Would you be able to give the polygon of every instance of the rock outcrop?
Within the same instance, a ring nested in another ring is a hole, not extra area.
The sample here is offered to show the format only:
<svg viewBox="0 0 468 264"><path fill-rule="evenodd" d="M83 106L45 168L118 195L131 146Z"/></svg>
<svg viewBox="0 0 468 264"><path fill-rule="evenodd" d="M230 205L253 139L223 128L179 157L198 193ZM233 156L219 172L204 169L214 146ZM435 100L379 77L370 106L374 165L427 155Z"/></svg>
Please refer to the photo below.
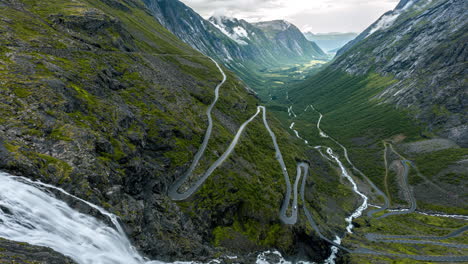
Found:
<svg viewBox="0 0 468 264"><path fill-rule="evenodd" d="M59 254L48 248L34 246L24 243L19 243L7 240L0 238L0 263L7 264L24 264L28 263L41 264L76 264L72 260L64 256Z"/></svg>

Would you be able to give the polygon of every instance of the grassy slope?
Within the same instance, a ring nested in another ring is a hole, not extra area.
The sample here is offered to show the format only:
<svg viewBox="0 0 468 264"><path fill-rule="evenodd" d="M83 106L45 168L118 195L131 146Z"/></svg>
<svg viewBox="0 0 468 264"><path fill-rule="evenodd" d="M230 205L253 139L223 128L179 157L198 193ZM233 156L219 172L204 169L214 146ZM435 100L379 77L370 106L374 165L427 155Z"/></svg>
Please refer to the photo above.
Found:
<svg viewBox="0 0 468 264"><path fill-rule="evenodd" d="M430 236L444 236L455 230L464 226L467 221L413 214L408 216L391 216L384 221L374 220L367 222L363 218L356 221L360 226L353 235L350 235L345 242L346 243L355 247L365 247L373 250L398 254L433 255L437 255L441 256L448 255L462 256L467 254L467 249L460 249L448 248L431 245L424 245L385 243L383 242L369 243L364 236L368 233L399 235ZM349 257L349 263L424 263L409 259L397 259L393 260L386 257L382 257L366 255L354 255ZM436 242L465 244L468 242L466 234L452 238Z"/></svg>
<svg viewBox="0 0 468 264"><path fill-rule="evenodd" d="M359 76L351 76L345 73L331 70L327 68L302 84L295 86L290 92L290 97L294 103L295 112L301 113L308 105L313 104L324 116L321 124L321 128L345 145L350 147L350 155L357 165L379 185L383 186L382 177L384 173L382 154L383 146L380 141L401 133L410 138L418 138L421 129L408 117L404 113L398 112L388 105L379 104L378 100L370 99L393 82L392 78L375 75ZM317 137L318 133L316 126L319 117L317 113L310 111L299 115L298 130L314 145L320 145L324 140Z"/></svg>
<svg viewBox="0 0 468 264"><path fill-rule="evenodd" d="M100 193L113 184L124 184L129 181L127 173L136 168L143 169L148 178L163 182L162 191L184 169L201 142L206 126L205 111L213 96L213 91L222 76L212 62L199 54L177 39L139 7L140 1L126 1L121 3L110 1L74 1L55 0L46 2L24 1L24 8L1 7L4 18L0 25L9 36L0 40L1 53L0 80L2 84L1 103L1 122L6 128L1 139L10 159L2 168L24 174L31 172L46 181L64 185L82 197L102 204L131 224L141 212L129 211L124 201L109 201ZM220 230L239 222L247 223L236 227L242 239L255 246L275 246L286 249L292 246L293 233L289 228L279 225L277 216L284 190L284 185L269 137L259 120L254 122L248 129L234 155L221 167L191 201L179 204L194 221L202 223L207 229ZM233 131L227 127L237 127L256 111L257 100L245 90L243 85L233 74L229 74L227 83L222 87L221 98L216 108L215 129L202 166L206 166L225 150L233 136ZM304 157L275 119L269 116L292 176L295 172L295 159ZM180 252L191 251L195 245L185 234L160 229L157 238L180 247ZM98 74L106 71L116 71L118 76L111 77L125 86L114 92L98 82ZM108 25L95 30L72 24L81 19L95 19ZM142 149L141 141L162 147L152 153ZM48 81L59 79L64 85L59 92ZM216 237L205 233L207 240L223 241L225 237L215 232ZM107 142L105 149L97 151L96 144L97 140ZM259 227L255 236L248 234L253 227ZM62 18L66 26L57 24L56 17ZM9 132L14 130L20 131L19 136ZM164 57L159 54L183 55ZM98 12L90 18L87 12ZM231 214L223 215L229 209ZM59 151L51 151L59 146Z"/></svg>

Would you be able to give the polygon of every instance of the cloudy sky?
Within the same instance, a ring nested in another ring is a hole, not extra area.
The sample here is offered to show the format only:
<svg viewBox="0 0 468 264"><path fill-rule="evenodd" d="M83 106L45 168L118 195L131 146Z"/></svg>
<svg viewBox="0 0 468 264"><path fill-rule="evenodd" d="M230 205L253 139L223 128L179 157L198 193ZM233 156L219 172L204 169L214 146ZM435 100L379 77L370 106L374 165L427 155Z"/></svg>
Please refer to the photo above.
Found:
<svg viewBox="0 0 468 264"><path fill-rule="evenodd" d="M375 21L385 12L394 8L400 0L180 0L205 17L213 15L223 15L245 19L251 22L279 19L284 19L290 21L304 31L310 31L315 33L336 32L360 32Z"/></svg>

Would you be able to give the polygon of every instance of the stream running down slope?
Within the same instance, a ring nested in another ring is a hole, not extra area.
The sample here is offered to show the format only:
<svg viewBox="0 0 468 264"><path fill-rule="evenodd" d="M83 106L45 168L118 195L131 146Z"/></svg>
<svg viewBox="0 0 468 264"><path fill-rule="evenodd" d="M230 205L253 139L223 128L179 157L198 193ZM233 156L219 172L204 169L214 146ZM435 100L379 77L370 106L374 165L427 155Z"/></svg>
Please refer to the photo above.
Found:
<svg viewBox="0 0 468 264"><path fill-rule="evenodd" d="M305 213L312 227L322 239L333 245L331 248L332 253L329 258L325 260L325 264L334 264L337 254L340 249L353 254L368 254L413 259L423 261L458 262L464 262L468 261L468 256L439 256L421 255L395 254L383 252L378 252L364 248L360 248L353 250L341 246L341 242L342 238L338 237L333 241L323 236L306 207L304 206ZM468 248L468 244L442 243L434 241L410 240L413 239L421 239L440 240L455 237L461 235L468 230L468 226L465 226L445 236L440 237L428 236L400 236L373 234L367 234L366 237L369 241L376 242L380 242L410 244L417 244L421 245L428 244L436 245L446 247L451 247L464 249ZM340 168L342 175L351 183L353 191L362 198L363 202L349 217L345 219L348 224L347 228L347 233L351 234L353 227L352 220L360 217L365 210L371 205L367 203L369 199L364 193L360 192L356 183L339 158L330 147L326 147L327 157L322 151L323 146L316 146L315 148L320 154L324 158L331 162L336 162ZM361 171L353 164L349 157L347 148L335 139L324 132L320 127L323 116L313 105L309 105L304 111L305 113L309 107L319 114L317 125L320 137L329 139L342 148L345 158L354 171L360 174L376 192L380 196L384 197L384 207L376 206L377 209L369 211L367 215L371 217L378 212L388 210L390 203L388 197ZM390 212L376 219L381 219L388 216L393 215L414 213L416 209L416 201L409 187L408 178L409 164L413 165L411 161L404 159L400 161L404 169L404 173L405 191L411 204L410 209L400 210L390 210ZM465 216L437 215L433 216L439 216L462 219L466 220ZM302 198L303 196L305 181L301 191ZM430 215L425 213L422 214Z"/></svg>

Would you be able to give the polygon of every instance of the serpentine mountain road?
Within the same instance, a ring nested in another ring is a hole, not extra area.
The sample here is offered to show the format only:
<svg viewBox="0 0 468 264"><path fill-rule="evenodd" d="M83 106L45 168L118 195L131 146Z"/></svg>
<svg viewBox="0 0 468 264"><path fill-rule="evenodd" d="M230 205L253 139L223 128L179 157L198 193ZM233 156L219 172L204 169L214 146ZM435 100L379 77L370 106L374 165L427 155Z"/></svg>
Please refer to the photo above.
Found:
<svg viewBox="0 0 468 264"><path fill-rule="evenodd" d="M414 213L416 211L417 205L416 199L413 192L412 192L408 182L409 171L410 169L408 165L411 162L407 160L404 160L400 161L403 167L402 180L403 188L407 198L409 200L410 204L410 208L407 210L396 211L387 213L377 218L378 219L382 219L389 216Z"/></svg>
<svg viewBox="0 0 468 264"><path fill-rule="evenodd" d="M304 207L305 213L312 227L319 235L323 239L336 247L353 254L367 254L387 256L391 257L408 258L423 261L454 262L468 261L468 256L437 256L419 255L397 254L378 252L364 248L360 248L353 250L346 248L331 241L322 235L318 227L314 221L311 214L306 207ZM468 229L467 225L444 237L417 236L394 236L388 235L368 234L368 239L373 242L379 242L417 244L430 244L438 246L451 247L464 249L468 247L464 244L443 243L431 241L407 240L403 239L415 239L442 240L458 236L464 233ZM377 192L380 196L384 197L385 206L368 212L369 217L378 212L388 209L389 205L389 199L370 179L354 166L349 157L346 147L323 131L320 127L323 116L313 105L309 105L313 110L319 114L319 119L317 123L317 127L320 136L331 140L342 148L346 159L351 167L362 176ZM402 211L398 211L386 214L377 219L392 215L407 214L415 212L417 206L415 197L411 190L408 182L409 168L408 164L414 166L411 161L407 160L399 155L402 159L401 162L404 169L402 177L404 188L411 205L410 209ZM329 147L326 152L341 166L343 177L347 174L343 169L342 165L337 156L332 154L334 153ZM323 157L330 161L332 160L324 155L321 151L322 146L315 147ZM360 197L364 195L358 191L354 190ZM301 195L303 195L304 185L301 190ZM304 111L305 113L309 106Z"/></svg>
<svg viewBox="0 0 468 264"><path fill-rule="evenodd" d="M213 121L211 113L219 98L219 91L221 87L226 81L227 77L223 70L215 60L211 59L216 65L223 77L222 81L218 84L215 90L215 99L208 108L206 113L208 117L208 127L202 144L195 156L189 168L182 177L177 180L169 190L168 195L174 200L178 201L187 199L197 191L214 171L227 159L235 148L246 127L262 112L263 121L264 125L271 137L276 153L276 158L279 163L284 176L287 190L280 211L280 220L284 223L290 225L294 225L297 221L298 186L302 175L301 197L304 203L303 209L309 223L321 238L336 247L350 253L359 254L366 254L392 256L419 260L432 261L468 261L468 256L434 256L395 254L374 251L369 249L361 248L355 250L351 250L327 238L323 235L313 219L312 215L306 207L305 196L305 187L309 169L309 165L303 162L297 164L297 172L293 191L291 186L289 174L277 142L276 136L269 126L266 115L266 108L263 106L258 106L257 111L254 115L241 125L230 145L227 149L192 186L182 193L178 192L181 187L193 173L204 153L211 137L213 125ZM367 208L367 202L368 198L358 190L357 186L352 178L346 171L343 165L336 155L334 155L331 148L327 148L327 154L341 166L343 176L347 177L352 184L355 192L364 199L364 203L356 211L353 215L346 219L349 224L347 230L351 232L353 218L360 217L362 212ZM381 211L388 208L388 199L382 191L360 171L356 168L349 158L347 149L337 141L326 134L320 129L320 125L323 115L312 106L311 107L321 115L317 127L322 137L330 138L344 150L346 159L353 169L362 175L367 181L385 200L385 206L373 212ZM405 168L404 178L406 184L409 169L406 163L403 161ZM291 202L291 191L294 197L292 203L291 216L286 215ZM290 116L297 117L290 106L288 110ZM427 244L426 241L413 241L409 243L422 244ZM464 245L460 244L459 247L463 248ZM412 205L416 206L415 201Z"/></svg>
<svg viewBox="0 0 468 264"><path fill-rule="evenodd" d="M269 126L266 115L266 108L263 106L258 106L257 111L253 116L241 125L229 147L208 169L196 182L195 184L183 193L179 193L179 189L190 176L192 176L194 171L205 151L211 137L213 125L213 121L211 113L219 98L219 91L221 87L226 81L227 78L225 73L216 61L212 59L222 74L223 78L221 82L217 86L215 90L215 99L209 107L206 113L208 117L208 127L205 134L203 142L189 168L181 178L177 180L169 190L169 195L171 199L179 201L187 199L197 191L214 171L228 158L236 146L246 127L263 111L263 121L264 125L271 137L276 151L276 157L281 167L286 184L287 190L280 212L280 218L283 223L290 225L294 225L297 221L298 186L300 181L302 170L304 174L308 173L308 165L305 163L299 163L297 166L297 173L294 188L294 195L291 213L291 216L287 216L287 210L290 204L292 187L291 187L290 178L284 160L277 142L276 136Z"/></svg>

